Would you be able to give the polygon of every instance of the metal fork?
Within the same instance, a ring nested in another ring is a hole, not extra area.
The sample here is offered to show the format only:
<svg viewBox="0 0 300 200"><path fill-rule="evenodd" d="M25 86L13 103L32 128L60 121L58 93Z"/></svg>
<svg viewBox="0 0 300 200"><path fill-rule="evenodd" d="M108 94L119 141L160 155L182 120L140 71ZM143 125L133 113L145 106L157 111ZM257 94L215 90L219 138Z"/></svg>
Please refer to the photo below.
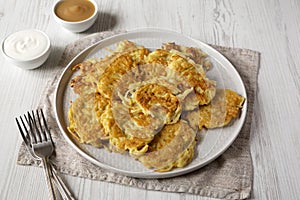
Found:
<svg viewBox="0 0 300 200"><path fill-rule="evenodd" d="M54 149L50 133L42 110L40 110L41 115L37 109L36 112L36 116L32 110L31 115L28 111L27 116L24 114L25 123L22 117L19 118L23 126L23 129L17 118L16 119L17 125L19 129L21 135L26 147L30 153L33 158L37 160L42 160L46 175L46 178L49 191L49 195L50 199L55 199L55 194L51 177L53 178L56 185L64 200L74 200L74 198L64 183L58 175L55 169L47 159L52 155Z"/></svg>

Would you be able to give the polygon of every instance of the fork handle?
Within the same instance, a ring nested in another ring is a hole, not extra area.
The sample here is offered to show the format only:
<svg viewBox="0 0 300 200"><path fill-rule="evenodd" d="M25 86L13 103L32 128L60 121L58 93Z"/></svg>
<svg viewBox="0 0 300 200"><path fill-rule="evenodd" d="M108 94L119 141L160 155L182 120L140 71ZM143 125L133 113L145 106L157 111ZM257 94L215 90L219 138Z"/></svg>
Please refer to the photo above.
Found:
<svg viewBox="0 0 300 200"><path fill-rule="evenodd" d="M75 200L75 199L72 195L72 194L64 183L61 179L57 173L57 172L51 163L50 162L50 166L52 171L53 178L55 181L55 183L60 193L63 197L64 200Z"/></svg>
<svg viewBox="0 0 300 200"><path fill-rule="evenodd" d="M49 195L49 199L52 200L56 200L55 189L53 184L51 180L52 174L51 170L50 169L49 162L47 162L47 158L42 158L42 162L43 164L46 177L46 179Z"/></svg>

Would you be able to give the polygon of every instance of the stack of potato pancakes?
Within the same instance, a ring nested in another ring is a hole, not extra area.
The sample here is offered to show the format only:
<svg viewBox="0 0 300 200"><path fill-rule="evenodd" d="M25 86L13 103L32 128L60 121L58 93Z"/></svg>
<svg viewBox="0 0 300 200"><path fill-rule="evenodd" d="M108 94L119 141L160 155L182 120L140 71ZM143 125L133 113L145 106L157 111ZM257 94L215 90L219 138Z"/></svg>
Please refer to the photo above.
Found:
<svg viewBox="0 0 300 200"><path fill-rule="evenodd" d="M115 49L110 51L109 55L100 59L90 59L74 66L73 70L80 70L79 74L72 79L71 86L78 97L71 104L68 115L69 119L69 132L81 143L91 144L96 147L104 147L108 150L129 155L147 167L159 172L165 172L177 167L184 167L193 160L195 147L197 143L197 134L203 127L208 129L226 126L231 121L238 116L245 99L232 90L216 88L216 82L208 79L205 74L212 66L206 54L197 48L180 46L174 43L164 43L161 48L152 51L127 40L118 43Z"/></svg>

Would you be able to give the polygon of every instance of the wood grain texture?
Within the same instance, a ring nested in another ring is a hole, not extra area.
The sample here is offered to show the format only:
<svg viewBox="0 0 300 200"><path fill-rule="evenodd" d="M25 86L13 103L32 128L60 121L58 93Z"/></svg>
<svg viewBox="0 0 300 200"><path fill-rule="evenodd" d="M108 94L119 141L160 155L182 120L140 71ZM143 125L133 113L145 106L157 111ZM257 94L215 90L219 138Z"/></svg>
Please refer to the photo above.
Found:
<svg viewBox="0 0 300 200"><path fill-rule="evenodd" d="M51 13L51 8L54 1L44 1L34 0L28 1L16 0L10 1L0 0L0 41L10 33L23 29L36 28L47 33L51 40L53 48L49 58L41 68L29 71L22 70L8 63L4 58L0 55L0 95L1 99L0 136L1 140L0 151L0 199L48 199L42 170L35 168L16 166L16 155L21 141L14 121L15 117L28 110L35 108L46 82L49 78L49 72L56 66L65 46L69 43L88 34L95 32L109 30L128 30L143 27L158 27L172 29L208 43L236 47L253 49L261 52L261 66L258 81L258 92L255 105L251 135L251 149L254 168L253 199L300 199L300 182L300 88L300 24L300 2L296 0L269 0L265 1L253 0L217 0L213 1L205 0L200 1L168 0L163 1L155 0L150 1L146 0L120 0L116 1L104 0L97 0L100 9L99 16L95 25L85 33L77 34L66 31L54 22ZM143 190L105 182L99 182L67 176L62 177L78 199L135 199L180 200L211 199L192 195L156 192Z"/></svg>

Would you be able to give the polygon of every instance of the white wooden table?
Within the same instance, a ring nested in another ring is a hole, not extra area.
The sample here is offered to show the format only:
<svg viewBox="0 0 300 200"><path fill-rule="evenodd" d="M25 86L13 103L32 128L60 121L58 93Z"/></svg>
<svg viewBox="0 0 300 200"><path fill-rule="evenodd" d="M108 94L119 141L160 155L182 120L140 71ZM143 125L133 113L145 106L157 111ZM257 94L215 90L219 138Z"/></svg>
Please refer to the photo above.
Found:
<svg viewBox="0 0 300 200"><path fill-rule="evenodd" d="M129 0L98 0L100 15L96 24L87 32L80 34L74 34L63 29L54 22L51 13L51 8L54 1L25 0L16 0L12 1L0 0L0 40L9 34L22 29L37 28L47 33L50 37L54 49L46 63L40 68L36 70L24 71L10 64L0 55L0 111L0 199L47 199L47 192L42 170L34 167L22 167L16 165L16 158L21 139L18 133L14 118L28 110L35 108L46 82L50 77L51 68L57 64L65 46L69 43L90 33L108 30L128 30L141 27L158 27L172 29L205 42L213 44L253 49L261 52L261 66L258 81L258 92L255 105L250 145L252 154L254 169L253 199L300 199L300 55L300 0L227 0L203 1L195 0L191 1L177 0L141 0L137 1ZM181 200L194 199L210 199L193 195L150 191L104 182L100 182L68 176L62 176L78 199L118 199L122 200L143 199ZM34 192L37 188L42 192Z"/></svg>

